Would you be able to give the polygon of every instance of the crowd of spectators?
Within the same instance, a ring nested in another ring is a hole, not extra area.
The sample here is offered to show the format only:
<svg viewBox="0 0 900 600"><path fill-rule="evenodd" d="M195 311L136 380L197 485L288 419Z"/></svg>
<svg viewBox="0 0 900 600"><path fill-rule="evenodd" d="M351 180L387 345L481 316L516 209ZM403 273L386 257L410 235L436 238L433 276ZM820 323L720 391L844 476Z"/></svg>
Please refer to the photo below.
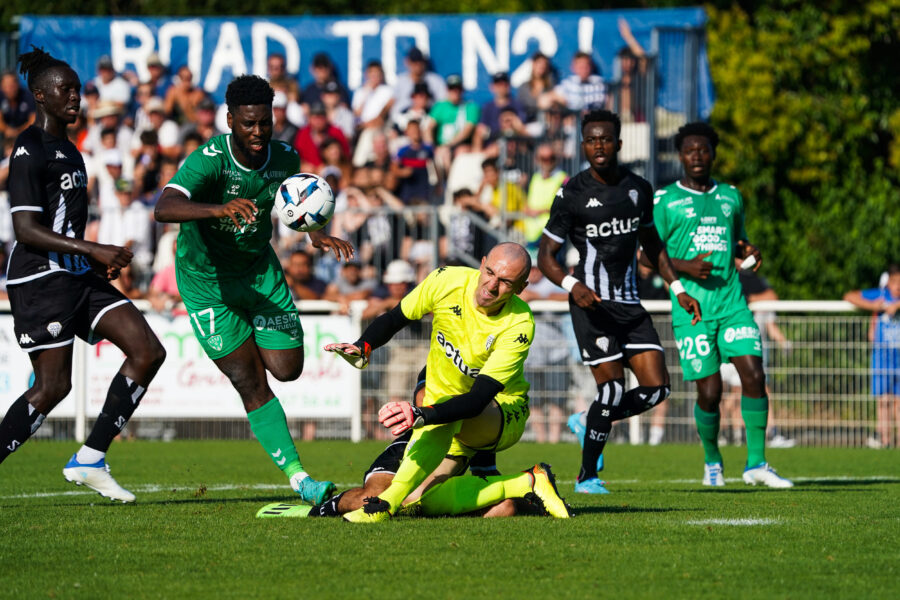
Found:
<svg viewBox="0 0 900 600"><path fill-rule="evenodd" d="M313 56L305 86L286 70L285 56L272 53L267 60L267 77L274 90L274 139L290 144L300 153L301 170L325 176L336 192L337 208L329 232L354 242L360 262L345 266L309 252L307 237L279 225L274 242L296 299L334 299L345 312L349 302L384 295L382 278L392 261L406 261L419 281L433 265L477 260L496 240L495 231L535 246L558 186L568 177L564 164L577 164L577 114L592 106L612 106L606 81L598 73L589 54L579 52L571 59L570 74L559 74L549 57L538 52L529 58L530 76L514 84L506 71L492 74L489 100L481 105L467 98L460 74L441 76L431 70L429 57L415 46L404 56L404 69L389 86L379 61L367 63L363 85L350 92L328 53ZM212 137L226 131L226 106L217 104L199 85L188 65L165 65L156 53L147 58L145 80L132 71L118 73L109 56L100 57L94 74L83 76L82 111L69 136L83 153L88 173L92 215L85 237L99 242L132 247L135 260L116 283L128 297L148 299L155 310L173 315L180 310L172 265L177 225L155 223L152 212L160 193L186 156ZM34 100L16 73L8 71L0 78L0 205L4 204L9 155L16 136L34 121ZM8 211L0 210L0 239L7 249L13 238Z"/></svg>

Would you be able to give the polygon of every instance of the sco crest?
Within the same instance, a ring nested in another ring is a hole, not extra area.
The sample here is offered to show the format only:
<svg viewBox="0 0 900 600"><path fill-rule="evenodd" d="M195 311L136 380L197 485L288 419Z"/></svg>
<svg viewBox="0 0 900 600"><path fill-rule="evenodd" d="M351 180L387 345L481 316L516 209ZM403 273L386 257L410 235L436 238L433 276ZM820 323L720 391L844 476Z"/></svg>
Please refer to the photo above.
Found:
<svg viewBox="0 0 900 600"><path fill-rule="evenodd" d="M729 203L724 203L720 205L723 213L726 218L730 217L732 213L732 207Z"/></svg>

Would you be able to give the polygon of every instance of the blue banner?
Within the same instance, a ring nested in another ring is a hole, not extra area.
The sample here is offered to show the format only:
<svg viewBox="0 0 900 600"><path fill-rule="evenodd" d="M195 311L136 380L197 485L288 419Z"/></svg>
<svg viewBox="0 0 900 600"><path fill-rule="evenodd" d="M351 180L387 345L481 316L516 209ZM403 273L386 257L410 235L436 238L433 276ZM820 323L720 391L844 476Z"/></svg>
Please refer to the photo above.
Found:
<svg viewBox="0 0 900 600"><path fill-rule="evenodd" d="M103 55L110 55L117 71L134 70L142 80L148 76L146 59L156 51L172 73L186 63L191 69L197 82L219 102L223 101L225 88L233 76L251 72L265 76L267 54L280 51L286 58L288 72L296 76L303 86L311 80L309 64L317 52L327 52L338 67L341 78L351 91L362 85L365 64L372 59L382 60L388 83L405 70L402 59L414 44L430 57L434 70L443 76L459 73L471 99L481 102L489 99L488 82L493 71L509 71L514 86L526 80L530 71L530 56L538 49L550 57L562 77L568 74L571 57L579 49L590 53L604 79L614 79L614 56L625 46L616 21L623 16L643 49L657 52L660 61L659 102L669 111L684 112L692 108L690 98L698 98L698 114L707 116L714 98L704 45L701 38L697 64L684 67L686 44L683 30L704 26L707 17L701 8L466 15L427 15L355 17L151 18L22 17L20 28L20 49L26 51L33 44L70 63L85 81L95 75L97 60ZM692 74L698 94L688 94L684 87L690 83ZM653 35L660 28L676 35Z"/></svg>

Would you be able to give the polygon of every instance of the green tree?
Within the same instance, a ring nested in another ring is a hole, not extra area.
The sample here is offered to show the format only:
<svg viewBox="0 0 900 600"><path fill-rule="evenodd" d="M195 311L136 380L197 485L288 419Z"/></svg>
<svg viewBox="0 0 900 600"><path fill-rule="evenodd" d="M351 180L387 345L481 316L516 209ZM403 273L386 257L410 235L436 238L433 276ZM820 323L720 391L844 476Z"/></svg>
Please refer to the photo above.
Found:
<svg viewBox="0 0 900 600"><path fill-rule="evenodd" d="M735 6L724 9L709 8L709 58L717 95L712 121L723 136L717 167L724 180L735 183L747 197L749 236L762 247L766 261L764 271L783 298L836 298L851 288L872 286L888 262L900 260L900 194L897 168L900 164L900 110L896 99L900 77L895 61L900 54L900 0L813 3L774 0L750 12Z"/></svg>

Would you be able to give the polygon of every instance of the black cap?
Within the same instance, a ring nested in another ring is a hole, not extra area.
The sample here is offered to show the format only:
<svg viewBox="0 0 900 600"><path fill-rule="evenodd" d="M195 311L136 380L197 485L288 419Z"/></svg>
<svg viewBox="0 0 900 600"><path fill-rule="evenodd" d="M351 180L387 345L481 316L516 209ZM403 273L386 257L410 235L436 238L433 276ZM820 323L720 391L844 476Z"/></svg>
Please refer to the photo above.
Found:
<svg viewBox="0 0 900 600"><path fill-rule="evenodd" d="M422 62L426 61L426 57L421 50L414 46L414 47L410 49L407 55L407 59L414 62Z"/></svg>
<svg viewBox="0 0 900 600"><path fill-rule="evenodd" d="M311 104L309 111L311 115L325 115L327 111L323 103L317 101Z"/></svg>
<svg viewBox="0 0 900 600"><path fill-rule="evenodd" d="M87 81L84 85L84 95L96 95L100 93L96 85L93 81Z"/></svg>
<svg viewBox="0 0 900 600"><path fill-rule="evenodd" d="M333 63L330 57L326 52L320 52L315 54L312 61L312 67L332 67Z"/></svg>
<svg viewBox="0 0 900 600"><path fill-rule="evenodd" d="M428 86L427 83L421 82L415 84L411 95L420 94L425 94L430 98L432 95Z"/></svg>
<svg viewBox="0 0 900 600"><path fill-rule="evenodd" d="M207 110L216 111L216 105L212 99L205 97L197 104L197 110Z"/></svg>
<svg viewBox="0 0 900 600"><path fill-rule="evenodd" d="M492 83L498 83L502 82L509 83L510 79L508 73L504 71L500 71L493 74L492 79Z"/></svg>
<svg viewBox="0 0 900 600"><path fill-rule="evenodd" d="M99 58L97 65L97 68L104 68L113 69L113 63L109 55L104 55Z"/></svg>
<svg viewBox="0 0 900 600"><path fill-rule="evenodd" d="M462 79L459 74L450 74L446 79L446 84L448 88L463 88L463 84Z"/></svg>
<svg viewBox="0 0 900 600"><path fill-rule="evenodd" d="M338 83L333 80L329 80L324 84L323 88L323 92L328 93L340 93L340 87Z"/></svg>

